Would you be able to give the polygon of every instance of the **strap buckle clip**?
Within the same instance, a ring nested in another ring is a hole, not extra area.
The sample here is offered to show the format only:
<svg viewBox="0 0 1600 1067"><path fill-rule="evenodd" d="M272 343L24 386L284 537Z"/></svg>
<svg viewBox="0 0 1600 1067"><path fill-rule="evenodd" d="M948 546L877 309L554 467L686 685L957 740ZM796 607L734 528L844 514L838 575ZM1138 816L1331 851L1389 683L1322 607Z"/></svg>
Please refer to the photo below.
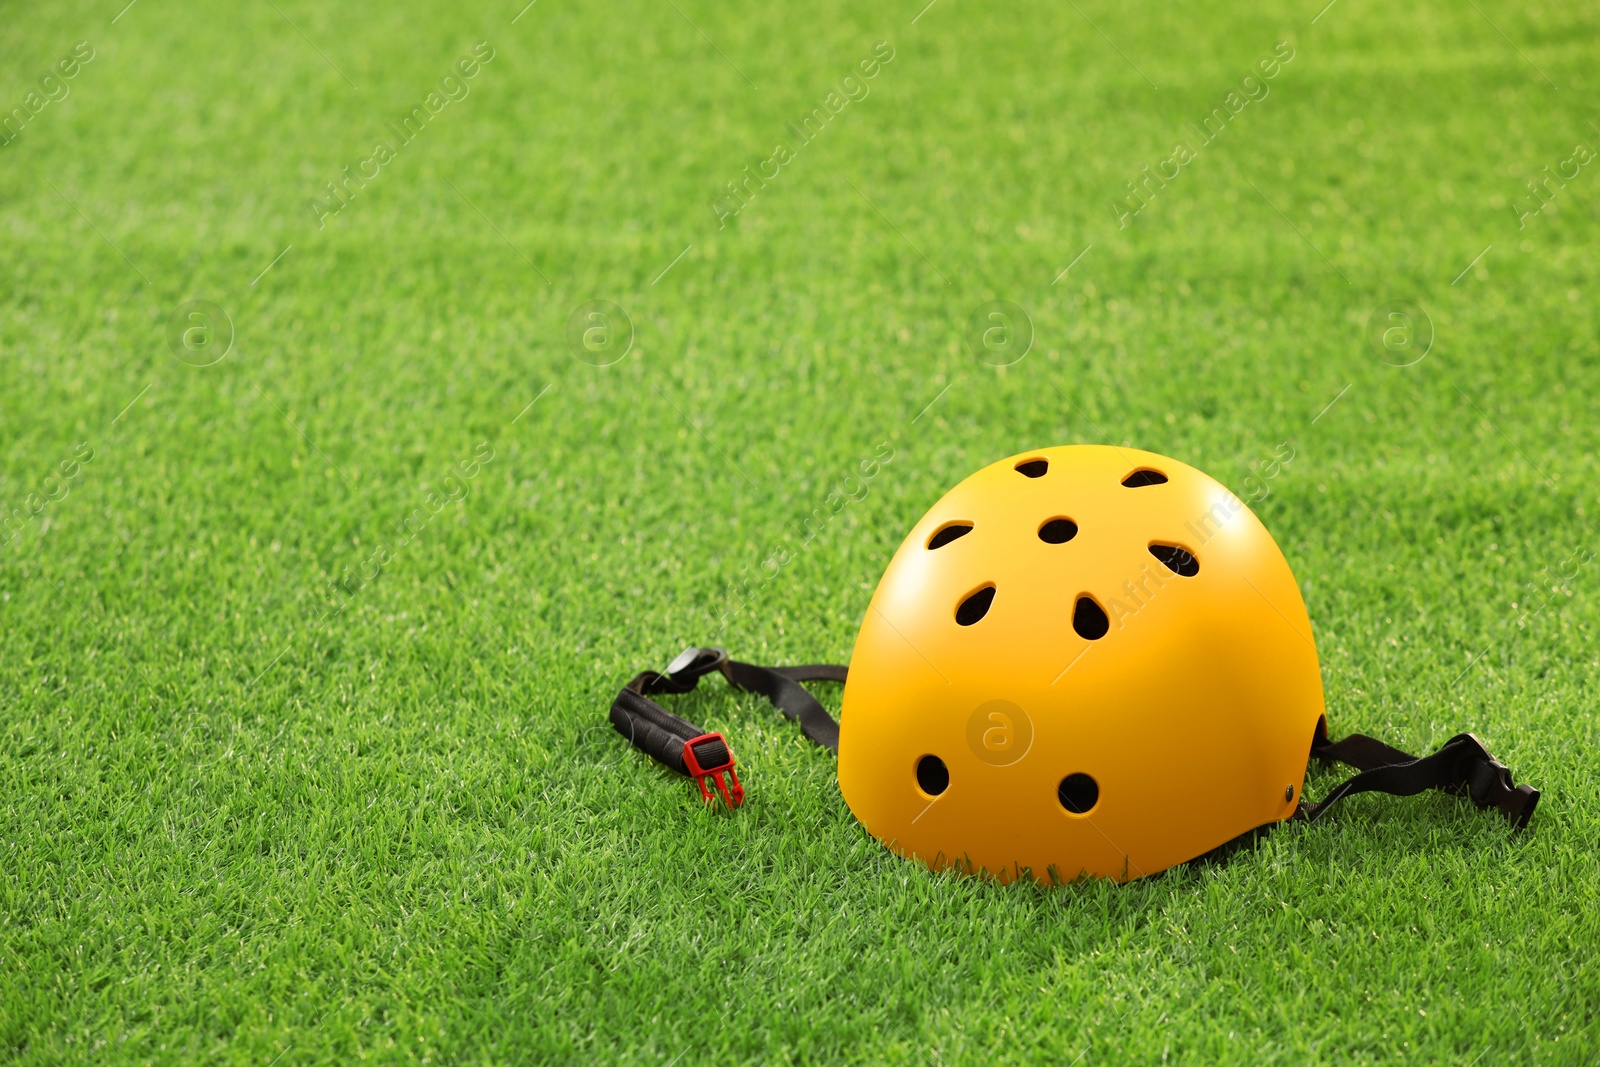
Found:
<svg viewBox="0 0 1600 1067"><path fill-rule="evenodd" d="M744 802L744 791L738 779L733 755L721 733L712 731L690 739L683 744L683 761L688 773L695 779L706 803L714 803L716 799L705 781L708 777L712 779L720 796L730 809L736 808Z"/></svg>
<svg viewBox="0 0 1600 1067"><path fill-rule="evenodd" d="M1527 825L1540 798L1540 791L1528 785L1514 785L1510 770L1493 756L1476 736L1470 733L1462 733L1451 739L1451 743L1460 742L1462 751L1456 762L1454 772L1457 782L1453 791L1467 795L1479 809L1497 808L1512 821L1514 828L1521 829Z"/></svg>

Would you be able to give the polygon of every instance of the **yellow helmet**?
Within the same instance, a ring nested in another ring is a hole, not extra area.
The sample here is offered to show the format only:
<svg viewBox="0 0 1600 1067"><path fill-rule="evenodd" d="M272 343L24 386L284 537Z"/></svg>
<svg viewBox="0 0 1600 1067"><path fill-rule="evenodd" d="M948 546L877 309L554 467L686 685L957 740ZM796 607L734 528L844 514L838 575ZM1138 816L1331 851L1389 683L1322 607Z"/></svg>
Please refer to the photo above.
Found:
<svg viewBox="0 0 1600 1067"><path fill-rule="evenodd" d="M1086 873L1123 879L1154 873L1294 813L1324 699L1312 628L1290 568L1268 531L1241 501L1211 477L1176 460L1133 449L1079 445L1033 451L993 464L962 481L925 515L898 550L872 598L851 659L841 718L838 782L851 811L873 834L899 852L936 866L959 864L1009 879L1026 870L1038 878Z"/></svg>
<svg viewBox="0 0 1600 1067"><path fill-rule="evenodd" d="M1197 857L1259 828L1290 818L1314 819L1344 795L1372 790L1407 795L1432 787L1463 794L1525 826L1540 794L1522 785L1468 733L1421 760L1361 734L1330 742L1313 631L1293 574L1271 535L1243 502L1205 473L1170 458L1130 448L1078 445L1027 452L985 467L952 489L916 524L889 564L866 611L849 667L764 668L729 660L721 648L689 648L662 674L643 672L614 701L610 721L633 743L669 767L697 778L708 801L710 777L731 808L745 800L725 739L679 719L648 699L648 694L686 691L713 668L737 687L765 694L817 744L838 751L840 789L855 818L893 851L931 866L1053 882L1087 874L1128 881ZM1318 805L1302 801L1301 791L1311 755L1341 760L1362 770ZM821 679L846 681L838 725L797 682Z"/></svg>

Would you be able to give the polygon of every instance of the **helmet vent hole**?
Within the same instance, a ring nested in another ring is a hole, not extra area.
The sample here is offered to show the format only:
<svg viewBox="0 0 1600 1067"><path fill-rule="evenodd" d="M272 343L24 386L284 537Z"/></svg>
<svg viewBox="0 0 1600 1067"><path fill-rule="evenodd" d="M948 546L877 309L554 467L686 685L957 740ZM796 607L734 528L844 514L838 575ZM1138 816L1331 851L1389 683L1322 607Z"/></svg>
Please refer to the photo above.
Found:
<svg viewBox="0 0 1600 1067"><path fill-rule="evenodd" d="M960 522L952 522L940 527L932 536L927 543L926 547L930 550L937 549L971 532L974 527L972 523Z"/></svg>
<svg viewBox="0 0 1600 1067"><path fill-rule="evenodd" d="M926 795L937 797L946 791L949 785L949 774L946 764L936 755L925 755L916 764L916 780L919 787Z"/></svg>
<svg viewBox="0 0 1600 1067"><path fill-rule="evenodd" d="M1023 461L1014 466L1016 470L1029 478L1038 478L1044 476L1048 469L1048 461L1042 458Z"/></svg>
<svg viewBox="0 0 1600 1067"><path fill-rule="evenodd" d="M1162 473L1152 469L1145 468L1133 471L1123 479L1121 484L1126 487L1134 488L1166 483L1169 479Z"/></svg>
<svg viewBox="0 0 1600 1067"><path fill-rule="evenodd" d="M1199 563L1194 555L1180 546L1168 544L1154 543L1149 546L1149 552L1171 571L1179 576L1192 577L1199 573Z"/></svg>
<svg viewBox="0 0 1600 1067"><path fill-rule="evenodd" d="M964 626L971 626L984 618L990 609L997 590L992 583L970 594L958 605L955 617L958 624Z"/></svg>
<svg viewBox="0 0 1600 1067"><path fill-rule="evenodd" d="M1050 544L1063 544L1073 539L1078 531L1078 525L1069 519L1059 517L1048 520L1038 529L1038 535L1041 540Z"/></svg>
<svg viewBox="0 0 1600 1067"><path fill-rule="evenodd" d="M1082 596L1077 599L1073 617L1073 628L1078 635L1088 640L1099 640L1109 631L1109 620L1103 608L1091 597Z"/></svg>
<svg viewBox="0 0 1600 1067"><path fill-rule="evenodd" d="M1058 801L1068 812L1081 815L1089 812L1097 805L1099 794L1098 785L1094 778L1085 773L1074 773L1065 777L1058 786Z"/></svg>

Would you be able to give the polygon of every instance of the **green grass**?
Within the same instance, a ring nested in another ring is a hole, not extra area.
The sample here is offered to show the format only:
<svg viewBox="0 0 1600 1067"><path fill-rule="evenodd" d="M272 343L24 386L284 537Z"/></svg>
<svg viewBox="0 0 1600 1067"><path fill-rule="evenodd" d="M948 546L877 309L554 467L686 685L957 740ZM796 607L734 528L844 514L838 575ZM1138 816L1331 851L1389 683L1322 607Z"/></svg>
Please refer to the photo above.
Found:
<svg viewBox="0 0 1600 1067"><path fill-rule="evenodd" d="M0 506L22 513L0 564L0 1058L18 1063L605 1062L1593 1062L1600 1047L1600 793L1595 772L1600 570L1563 562L1596 550L1600 391L1600 163L1591 163L1521 230L1512 206L1527 179L1600 142L1595 10L1578 2L1445 4L1312 3L1147 5L941 2L891 5L536 4L365 5L136 3L4 5L0 105L8 113L82 39L96 55L0 154ZM1128 885L1008 886L931 874L884 851L848 815L829 759L760 701L712 684L677 707L732 738L753 800L736 816L712 812L603 725L610 696L635 671L712 637L757 663L845 659L874 583L905 530L950 485L992 460L1038 445L1108 440L1179 456L1236 489L1287 440L1296 453L1255 506L1302 579L1326 674L1330 722L1421 750L1469 728L1545 796L1529 833L1452 798L1354 798L1322 825L1285 828L1229 858ZM1110 204L1283 41L1296 53L1258 99L1121 230ZM882 42L895 58L724 230L709 205ZM495 58L323 228L308 205L483 40ZM790 564L739 589L881 441L895 458ZM968 316L990 298L1021 304L1037 331L1026 359L996 370L969 351ZM1426 308L1437 338L1420 364L1390 367L1363 335L1374 307L1403 298ZM632 350L604 369L574 358L567 316L586 299L613 300L632 317ZM186 299L215 301L236 329L226 359L195 368L168 351L168 320ZM382 545L388 560L332 615L329 581L362 573ZM394 525L418 509L430 519L403 548Z"/></svg>

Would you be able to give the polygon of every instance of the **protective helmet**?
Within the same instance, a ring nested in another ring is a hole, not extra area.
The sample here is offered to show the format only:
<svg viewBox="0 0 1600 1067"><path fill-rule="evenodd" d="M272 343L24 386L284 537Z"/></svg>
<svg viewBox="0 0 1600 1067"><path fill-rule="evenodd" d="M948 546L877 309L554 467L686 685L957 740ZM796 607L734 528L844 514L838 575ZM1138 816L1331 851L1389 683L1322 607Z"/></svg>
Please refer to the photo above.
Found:
<svg viewBox="0 0 1600 1067"><path fill-rule="evenodd" d="M625 687L612 708L611 722L637 746L702 784L712 778L731 808L744 799L726 740L669 714L647 696L692 688L701 674L719 669L735 686L765 694L815 741L838 752L840 791L855 817L890 849L934 867L1050 881L1092 875L1128 881L1191 860L1261 827L1290 818L1315 818L1344 795L1371 790L1411 795L1431 786L1467 795L1525 825L1538 799L1468 733L1460 735L1421 760L1361 734L1329 741L1314 634L1292 572L1271 535L1244 503L1208 475L1173 459L1127 448L1078 445L1032 451L1000 461L968 477L937 502L902 543L870 600L849 667L763 668L730 660L719 648L688 649L664 674L644 672ZM1300 793L1312 755L1341 760L1363 770L1319 804L1304 803ZM846 681L838 726L797 682L815 678Z"/></svg>
<svg viewBox="0 0 1600 1067"><path fill-rule="evenodd" d="M1294 812L1324 701L1312 628L1290 568L1264 525L1233 494L1201 471L1153 453L1103 446L1067 446L1027 453L994 464L961 481L922 518L894 556L869 605L851 660L841 719L839 782L855 817L892 848L936 865L958 861L1009 879L1021 870L1123 877L1157 872Z"/></svg>

